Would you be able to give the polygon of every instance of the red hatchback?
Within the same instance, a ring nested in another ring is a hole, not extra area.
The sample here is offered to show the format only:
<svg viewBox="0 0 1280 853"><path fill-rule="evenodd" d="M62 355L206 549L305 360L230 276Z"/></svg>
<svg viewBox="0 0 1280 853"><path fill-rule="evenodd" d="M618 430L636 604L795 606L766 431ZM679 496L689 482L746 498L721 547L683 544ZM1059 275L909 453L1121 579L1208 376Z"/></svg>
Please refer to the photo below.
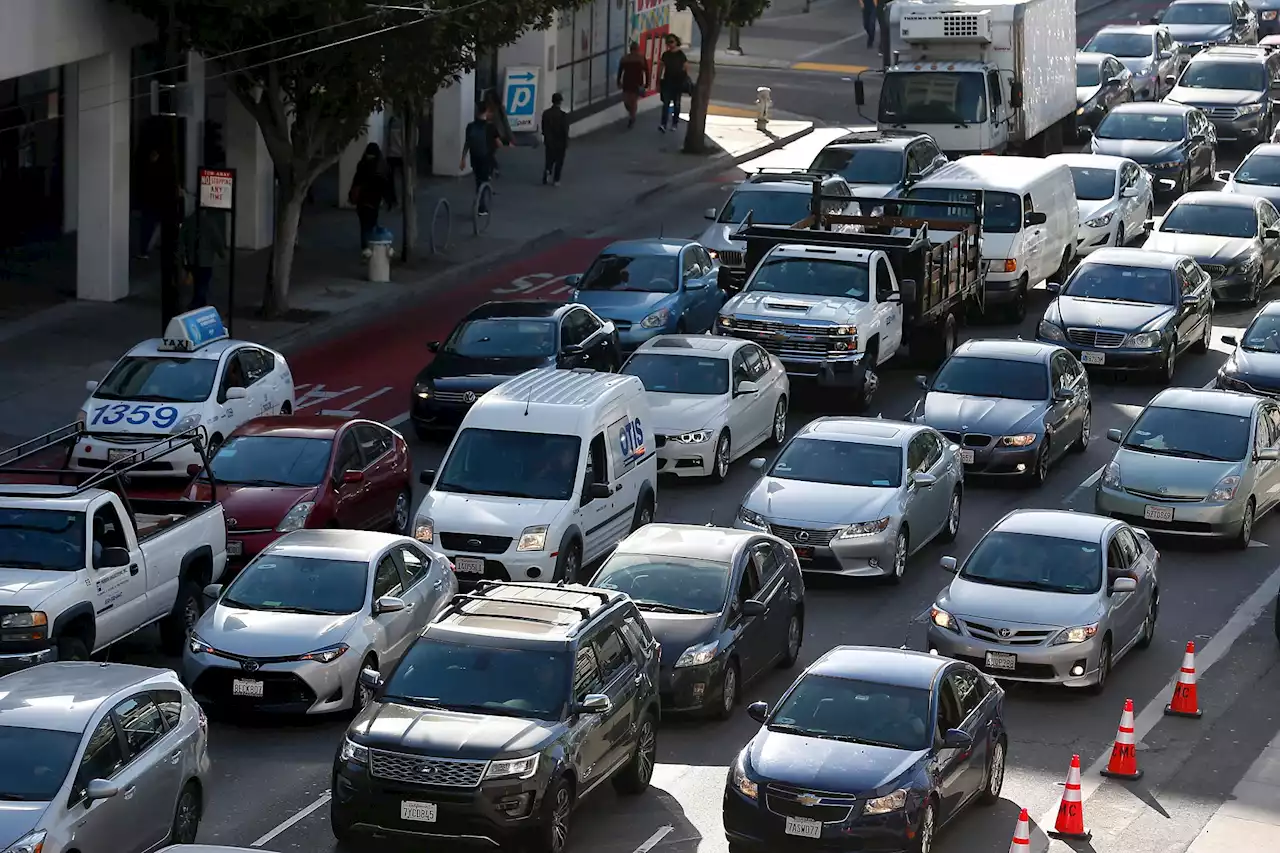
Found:
<svg viewBox="0 0 1280 853"><path fill-rule="evenodd" d="M333 528L404 531L410 520L412 490L411 455L401 435L374 421L326 416L262 416L238 427L218 450L211 465L226 519L228 557L237 564L248 560L285 533L304 528ZM193 486L197 498L208 495L209 485L202 475Z"/></svg>

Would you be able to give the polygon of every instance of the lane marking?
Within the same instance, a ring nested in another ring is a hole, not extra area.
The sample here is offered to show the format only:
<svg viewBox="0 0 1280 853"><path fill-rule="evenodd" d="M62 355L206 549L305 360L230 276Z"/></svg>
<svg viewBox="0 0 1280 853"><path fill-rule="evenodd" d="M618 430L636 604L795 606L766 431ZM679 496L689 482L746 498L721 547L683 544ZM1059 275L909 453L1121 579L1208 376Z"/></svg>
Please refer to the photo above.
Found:
<svg viewBox="0 0 1280 853"><path fill-rule="evenodd" d="M669 834L674 830L674 825L664 825L656 831L644 842L633 851L633 853L648 853L664 839Z"/></svg>
<svg viewBox="0 0 1280 853"><path fill-rule="evenodd" d="M798 62L790 65L790 70L855 75L868 70L868 66L842 64L814 62Z"/></svg>
<svg viewBox="0 0 1280 853"><path fill-rule="evenodd" d="M394 389L390 386L384 386L378 390L346 406L345 410L358 411L362 405Z"/></svg>
<svg viewBox="0 0 1280 853"><path fill-rule="evenodd" d="M288 830L328 803L332 799L331 791L327 791L315 801L290 817L252 843L249 847L260 848Z"/></svg>
<svg viewBox="0 0 1280 853"><path fill-rule="evenodd" d="M749 108L716 104L710 104L707 109L707 115L742 118L756 118L759 112L755 109Z"/></svg>
<svg viewBox="0 0 1280 853"><path fill-rule="evenodd" d="M817 56L830 50L851 42L857 39L865 38L865 29L861 29L856 32L830 43L824 44L803 52L797 55L796 59L801 61L810 60Z"/></svg>

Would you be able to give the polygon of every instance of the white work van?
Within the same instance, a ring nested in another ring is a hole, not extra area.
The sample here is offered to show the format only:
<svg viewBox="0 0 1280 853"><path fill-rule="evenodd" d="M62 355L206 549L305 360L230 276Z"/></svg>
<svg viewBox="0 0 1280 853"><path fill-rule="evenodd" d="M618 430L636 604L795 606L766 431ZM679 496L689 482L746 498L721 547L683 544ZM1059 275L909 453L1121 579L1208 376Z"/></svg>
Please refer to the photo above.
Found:
<svg viewBox="0 0 1280 853"><path fill-rule="evenodd" d="M583 370L546 369L531 370L502 384L479 399L465 417L438 471L422 471L421 482L431 488L415 515L414 537L447 553L460 582L487 580L576 580L582 567L603 556L629 533L653 520L656 503L657 449L645 389L638 377Z"/></svg>
<svg viewBox="0 0 1280 853"><path fill-rule="evenodd" d="M971 204L981 195L984 207L982 234L982 257L986 265L986 307L1002 307L1019 322L1025 315L1027 294L1033 286L1047 279L1062 281L1074 261L1079 212L1070 168L1061 162L1036 158L1005 156L969 156L946 165L908 190L905 198ZM930 232L934 240L944 239L946 232Z"/></svg>

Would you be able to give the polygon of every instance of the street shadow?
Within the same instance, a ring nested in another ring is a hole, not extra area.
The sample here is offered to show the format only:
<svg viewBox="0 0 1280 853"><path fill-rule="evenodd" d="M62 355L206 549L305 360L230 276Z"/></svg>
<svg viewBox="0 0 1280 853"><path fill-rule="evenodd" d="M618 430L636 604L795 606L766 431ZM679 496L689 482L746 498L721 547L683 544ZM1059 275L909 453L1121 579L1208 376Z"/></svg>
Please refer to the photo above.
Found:
<svg viewBox="0 0 1280 853"><path fill-rule="evenodd" d="M1002 799L986 808L969 807L938 831L934 844L935 853L977 853L981 851L993 851L1005 849L1009 844L1015 831L1021 809L1020 805L1008 799Z"/></svg>

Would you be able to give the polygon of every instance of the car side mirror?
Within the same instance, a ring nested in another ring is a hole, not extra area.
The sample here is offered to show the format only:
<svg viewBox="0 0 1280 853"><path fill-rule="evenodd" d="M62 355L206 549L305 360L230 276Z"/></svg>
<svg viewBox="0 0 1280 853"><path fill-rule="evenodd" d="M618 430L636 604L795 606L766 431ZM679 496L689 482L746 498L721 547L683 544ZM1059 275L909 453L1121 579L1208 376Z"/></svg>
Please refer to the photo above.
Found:
<svg viewBox="0 0 1280 853"><path fill-rule="evenodd" d="M1109 429L1107 432L1107 439L1115 443L1120 443L1123 438L1123 432L1119 429Z"/></svg>
<svg viewBox="0 0 1280 853"><path fill-rule="evenodd" d="M247 399L248 393L246 388L237 386L237 387L228 388L225 393L225 398L227 401L244 399Z"/></svg>
<svg viewBox="0 0 1280 853"><path fill-rule="evenodd" d="M859 107L865 106L866 98L865 86L862 80L856 79L854 83L854 91L855 105Z"/></svg>
<svg viewBox="0 0 1280 853"><path fill-rule="evenodd" d="M766 723L769 713L769 707L767 702L760 701L749 704L747 709L748 716L753 720L761 724Z"/></svg>
<svg viewBox="0 0 1280 853"><path fill-rule="evenodd" d="M1061 282L1047 281L1046 279L1045 285L1046 291L1053 295L1058 295L1061 291L1063 286Z"/></svg>
<svg viewBox="0 0 1280 853"><path fill-rule="evenodd" d="M904 279L899 282L899 301L906 303L914 303L916 299L917 282L913 279Z"/></svg>
<svg viewBox="0 0 1280 853"><path fill-rule="evenodd" d="M99 385L99 382L95 380L90 380L85 383L85 387L87 391L91 393L95 391Z"/></svg>
<svg viewBox="0 0 1280 853"><path fill-rule="evenodd" d="M741 396L759 393L759 386L754 381L745 380L738 383L735 389L734 396Z"/></svg>
<svg viewBox="0 0 1280 853"><path fill-rule="evenodd" d="M920 472L910 474L910 481L911 485L921 488L928 488L933 486L937 483L937 478L931 474Z"/></svg>
<svg viewBox="0 0 1280 853"><path fill-rule="evenodd" d="M1159 24L1163 17L1164 11L1158 11L1151 15L1148 22L1153 25Z"/></svg>
<svg viewBox="0 0 1280 853"><path fill-rule="evenodd" d="M436 469L423 469L419 475L419 483L429 487L433 485L437 474Z"/></svg>
<svg viewBox="0 0 1280 853"><path fill-rule="evenodd" d="M1057 389L1054 393L1054 399L1057 401L1068 401L1073 400L1076 396L1076 391L1072 388L1064 386Z"/></svg>
<svg viewBox="0 0 1280 853"><path fill-rule="evenodd" d="M1254 458L1258 461L1275 461L1280 460L1280 449L1274 448L1264 448L1256 452Z"/></svg>
<svg viewBox="0 0 1280 853"><path fill-rule="evenodd" d="M1031 226L1045 224L1047 221L1047 214L1041 211L1030 211L1024 215L1024 226Z"/></svg>
<svg viewBox="0 0 1280 853"><path fill-rule="evenodd" d="M611 487L607 484L593 482L587 486L587 496L592 499L606 499L612 497L613 491Z"/></svg>
<svg viewBox="0 0 1280 853"><path fill-rule="evenodd" d="M1164 78L1164 82L1169 86L1176 86L1177 80L1176 75L1166 75Z"/></svg>
<svg viewBox="0 0 1280 853"><path fill-rule="evenodd" d="M708 220L714 221L717 217L717 209L713 207L704 209L704 218Z"/></svg>
<svg viewBox="0 0 1280 853"><path fill-rule="evenodd" d="M958 572L958 563L955 557L951 556L945 556L940 559L940 567L947 572L954 574Z"/></svg>
<svg viewBox="0 0 1280 853"><path fill-rule="evenodd" d="M1220 338L1222 343L1232 346L1239 346L1238 338L1232 335L1225 335Z"/></svg>
<svg viewBox="0 0 1280 853"><path fill-rule="evenodd" d="M1173 52L1166 50L1162 50L1158 55L1158 59L1165 61L1173 58Z"/></svg>
<svg viewBox="0 0 1280 853"><path fill-rule="evenodd" d="M884 296L878 301L885 303L889 303L902 304L902 297L900 292L895 291L891 291L883 295Z"/></svg>
<svg viewBox="0 0 1280 853"><path fill-rule="evenodd" d="M126 548L120 547L105 547L95 562L95 567L100 569L115 568L129 565L131 561L130 551Z"/></svg>
<svg viewBox="0 0 1280 853"><path fill-rule="evenodd" d="M211 583L204 587L202 593L208 604L211 605L215 603L221 595L224 588L223 584Z"/></svg>
<svg viewBox="0 0 1280 853"><path fill-rule="evenodd" d="M763 471L767 463L766 457L757 457L750 460L749 467L757 471Z"/></svg>
<svg viewBox="0 0 1280 853"><path fill-rule="evenodd" d="M564 278L564 285L577 290L583 279L583 274L570 274Z"/></svg>
<svg viewBox="0 0 1280 853"><path fill-rule="evenodd" d="M740 613L744 617L752 617L764 615L767 609L766 605L760 600L750 599L743 602Z"/></svg>
<svg viewBox="0 0 1280 853"><path fill-rule="evenodd" d="M1135 579L1128 577L1119 577L1111 582L1109 589L1110 593L1127 593L1136 591L1137 587L1137 583Z"/></svg>
<svg viewBox="0 0 1280 853"><path fill-rule="evenodd" d="M1139 194L1137 187L1127 187L1122 190L1122 198L1130 199L1137 198Z"/></svg>
<svg viewBox="0 0 1280 853"><path fill-rule="evenodd" d="M581 702L575 705L574 710L575 714L589 714L608 715L612 710L613 706L610 697L604 694L587 694Z"/></svg>
<svg viewBox="0 0 1280 853"><path fill-rule="evenodd" d="M913 378L916 384L920 389L927 391L929 387L929 377L926 375L917 375Z"/></svg>
<svg viewBox="0 0 1280 853"><path fill-rule="evenodd" d="M441 342L433 340L427 343L427 348L430 352L435 353L439 353L441 346Z"/></svg>
<svg viewBox="0 0 1280 853"><path fill-rule="evenodd" d="M1222 182L1230 182L1233 177L1233 172L1226 170L1220 170L1215 174L1215 179Z"/></svg>
<svg viewBox="0 0 1280 853"><path fill-rule="evenodd" d="M358 678L359 683L372 691L374 691L381 687L382 683L382 679L381 675L378 671L371 668L363 668L360 672Z"/></svg>
<svg viewBox="0 0 1280 853"><path fill-rule="evenodd" d="M1264 239L1280 239L1280 230L1276 229L1266 229L1264 232Z"/></svg>
<svg viewBox="0 0 1280 853"><path fill-rule="evenodd" d="M1082 139L1090 139L1093 135L1093 129L1088 126L1082 126L1077 128L1077 132Z"/></svg>
<svg viewBox="0 0 1280 853"><path fill-rule="evenodd" d="M345 485L348 484L357 484L363 482L365 478L363 472L356 470L347 470L341 475L340 482Z"/></svg>
<svg viewBox="0 0 1280 853"><path fill-rule="evenodd" d="M967 733L959 729L950 729L945 734L943 738L943 747L952 749L965 750L972 748L974 742L972 737Z"/></svg>
<svg viewBox="0 0 1280 853"><path fill-rule="evenodd" d="M581 345L575 344L570 344L562 347L560 353L562 357L575 357L583 354L586 350Z"/></svg>
<svg viewBox="0 0 1280 853"><path fill-rule="evenodd" d="M97 778L90 781L86 787L85 799L89 802L113 798L119 794L120 790L119 786L106 779Z"/></svg>
<svg viewBox="0 0 1280 853"><path fill-rule="evenodd" d="M390 596L384 596L377 599L373 605L373 615L378 616L402 611L406 609L406 602L398 597Z"/></svg>

